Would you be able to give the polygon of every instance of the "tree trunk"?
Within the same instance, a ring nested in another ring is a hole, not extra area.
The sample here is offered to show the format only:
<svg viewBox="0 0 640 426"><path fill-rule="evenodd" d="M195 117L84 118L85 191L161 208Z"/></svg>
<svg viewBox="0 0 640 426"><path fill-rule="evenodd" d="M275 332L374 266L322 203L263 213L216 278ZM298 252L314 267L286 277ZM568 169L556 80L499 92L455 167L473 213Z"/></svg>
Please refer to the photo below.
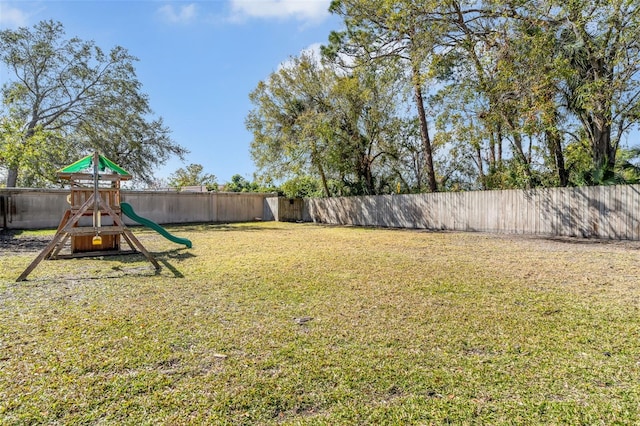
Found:
<svg viewBox="0 0 640 426"><path fill-rule="evenodd" d="M477 165L478 167L479 179L481 183L481 188L484 190L488 189L487 188L486 177L484 171L482 153L480 145L479 145L475 147L475 152Z"/></svg>
<svg viewBox="0 0 640 426"><path fill-rule="evenodd" d="M498 149L497 156L497 163L496 163L498 167L502 167L503 157L503 136L502 129L500 125L498 125L497 144Z"/></svg>
<svg viewBox="0 0 640 426"><path fill-rule="evenodd" d="M566 187L568 184L568 173L565 166L564 158L564 154L562 148L561 141L557 129L547 131L547 139L551 156L554 160L556 171L559 181L559 185L562 187Z"/></svg>
<svg viewBox="0 0 640 426"><path fill-rule="evenodd" d="M420 127L421 138L423 146L423 152L425 159L425 163L428 179L429 189L432 193L437 191L437 184L433 162L433 158L432 147L429 135L423 96L421 84L421 75L417 64L412 64L414 92L414 96L418 112Z"/></svg>
<svg viewBox="0 0 640 426"><path fill-rule="evenodd" d="M615 149L611 143L611 126L606 124L606 118L602 117L593 117L589 116L588 120L593 153L594 164L595 168L604 168L611 170L614 168L616 155Z"/></svg>
<svg viewBox="0 0 640 426"><path fill-rule="evenodd" d="M375 190L373 176L371 168L371 164L368 160L366 164L365 163L366 169L365 167L364 173L365 183L367 191L367 195L375 195L376 191Z"/></svg>
<svg viewBox="0 0 640 426"><path fill-rule="evenodd" d="M495 135L493 131L492 130L489 134L489 170L496 167L496 162L497 164L496 157L496 140Z"/></svg>
<svg viewBox="0 0 640 426"><path fill-rule="evenodd" d="M569 179L568 173L565 166L564 157L560 141L558 141L555 146L556 150L556 165L559 179L559 183L561 187L568 187Z"/></svg>
<svg viewBox="0 0 640 426"><path fill-rule="evenodd" d="M318 164L318 168L319 174L320 174L324 192L326 197L330 197L331 196L329 190L326 176L325 175L324 171L321 165Z"/></svg>
<svg viewBox="0 0 640 426"><path fill-rule="evenodd" d="M11 188L16 187L18 174L18 168L16 167L10 167L8 171L6 182L6 186L7 188Z"/></svg>

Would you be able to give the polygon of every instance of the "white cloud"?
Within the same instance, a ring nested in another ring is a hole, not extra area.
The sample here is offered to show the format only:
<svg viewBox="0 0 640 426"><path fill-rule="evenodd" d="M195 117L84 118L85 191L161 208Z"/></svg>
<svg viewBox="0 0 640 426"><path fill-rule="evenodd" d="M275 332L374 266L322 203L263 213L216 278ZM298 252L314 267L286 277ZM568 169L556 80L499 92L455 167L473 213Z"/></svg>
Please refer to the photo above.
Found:
<svg viewBox="0 0 640 426"><path fill-rule="evenodd" d="M176 8L172 5L164 5L158 9L158 13L165 19L170 22L175 23L187 23L194 20L196 18L197 12L196 5L193 3L186 5Z"/></svg>
<svg viewBox="0 0 640 426"><path fill-rule="evenodd" d="M304 55L313 59L316 63L321 64L321 43L314 43L303 49L300 52L297 56L299 57ZM289 57L278 65L277 71L284 69L288 69L294 66L294 57Z"/></svg>
<svg viewBox="0 0 640 426"><path fill-rule="evenodd" d="M338 73L346 73L349 71L345 68L353 67L355 58L339 53L339 60L337 63L331 62L324 63L323 60L321 50L323 43L314 43L301 50L298 56L306 56L310 58L318 64L324 67L325 66L332 67ZM280 63L277 68L278 72L282 69L290 68L294 63L291 57Z"/></svg>
<svg viewBox="0 0 640 426"><path fill-rule="evenodd" d="M25 12L17 8L9 6L9 5L0 1L0 26L7 28L14 28L23 27L28 25L28 21L29 15Z"/></svg>
<svg viewBox="0 0 640 426"><path fill-rule="evenodd" d="M235 19L252 18L268 18L285 19L292 18L304 21L320 21L329 16L328 10L331 0L230 0L232 14Z"/></svg>
<svg viewBox="0 0 640 426"><path fill-rule="evenodd" d="M322 43L314 43L309 46L301 51L301 54L305 54L310 56L314 58L318 63L321 59L322 55L321 56L321 51Z"/></svg>

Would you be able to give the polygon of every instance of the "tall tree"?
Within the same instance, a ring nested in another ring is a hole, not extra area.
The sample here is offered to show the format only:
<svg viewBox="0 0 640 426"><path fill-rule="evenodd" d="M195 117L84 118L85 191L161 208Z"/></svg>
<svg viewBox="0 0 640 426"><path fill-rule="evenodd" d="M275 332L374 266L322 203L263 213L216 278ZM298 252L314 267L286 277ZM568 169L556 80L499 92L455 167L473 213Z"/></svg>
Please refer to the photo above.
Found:
<svg viewBox="0 0 640 426"><path fill-rule="evenodd" d="M77 154L97 148L109 153L143 179L150 179L153 167L166 161L168 156L176 155L182 158L187 151L169 138L169 131L159 119L150 121L151 111L147 97L140 91L141 85L136 76L133 64L136 59L123 48L118 46L106 53L92 41L83 41L74 37L67 40L62 23L51 21L43 21L30 28L0 31L0 58L15 78L2 86L2 94L5 119L20 125L9 143L5 137L1 164L8 169L7 186L12 187L18 182L20 170L27 164L33 163L30 153L54 148L60 151L78 150ZM46 144L35 135L55 134L61 136L54 144ZM108 147L105 141L118 141ZM135 161L127 161L136 156Z"/></svg>
<svg viewBox="0 0 640 426"><path fill-rule="evenodd" d="M539 0L527 2L507 0L498 2L500 13L517 22L525 28L536 28L548 42L553 39L553 47L546 50L546 55L539 55L538 67L544 71L543 81L556 80L557 93L563 95L561 100L556 95L548 96L546 115L547 123L555 122L547 136L549 146L557 150L558 145L555 141L563 132L577 139L584 137L590 146L593 170L612 171L615 167L622 137L640 118L640 16L640 6L637 2L622 0L577 0L568 2L555 0ZM540 76L530 60L527 70L531 73ZM579 129L568 131L572 120L577 120ZM558 171L563 165L557 161ZM583 143L579 140L575 140L578 145Z"/></svg>
<svg viewBox="0 0 640 426"><path fill-rule="evenodd" d="M573 71L567 80L566 88L567 106L579 119L591 145L594 168L613 169L622 135L640 119L640 2L621 0L598 1L594 0L580 0L566 3L554 2L558 12L552 21L559 23L566 56L570 62Z"/></svg>
<svg viewBox="0 0 640 426"><path fill-rule="evenodd" d="M260 171L274 180L288 179L298 176L310 175L319 177L326 197L336 193L344 195L376 194L388 179L382 166L385 158L393 154L390 132L394 130L394 123L396 110L393 86L394 76L384 70L356 67L348 72L336 68L333 64L321 63L311 55L303 54L269 77L266 82L261 82L251 95L251 99L255 106L247 118L247 128L253 132L252 154Z"/></svg>
<svg viewBox="0 0 640 426"><path fill-rule="evenodd" d="M249 112L245 122L247 129L252 132L251 154L262 178L271 181L277 181L299 175L313 173L320 177L325 195L330 196L327 172L330 148L333 141L330 134L331 128L329 113L329 91L334 82L334 74L327 68L321 66L311 53L303 53L300 57L292 58L289 63L263 81L248 95L255 108Z"/></svg>
<svg viewBox="0 0 640 426"><path fill-rule="evenodd" d="M348 194L359 195L370 195L379 193L388 183L391 171L385 166L387 162L397 156L398 114L395 94L398 90L395 83L397 79L396 69L371 66L354 66L346 76L338 75L330 94L331 104L332 132L335 143L334 150L341 160L334 163L340 169L340 177Z"/></svg>
<svg viewBox="0 0 640 426"><path fill-rule="evenodd" d="M417 113L429 190L437 191L437 181L433 158L433 145L430 133L425 104L425 85L427 81L424 64L434 50L438 34L438 28L430 12L425 14L425 9L436 8L436 2L429 1L399 0L383 2L368 0L333 0L329 10L344 19L346 30L341 32L333 32L329 39L329 45L324 50L324 54L336 56L340 54L353 56L359 58L361 62L372 61L403 61L407 66L409 80Z"/></svg>
<svg viewBox="0 0 640 426"><path fill-rule="evenodd" d="M477 169L479 183L485 189L511 187L532 186L534 173L532 165L532 143L523 130L524 118L528 116L522 112L522 101L528 94L523 83L514 71L514 62L518 57L514 32L509 23L496 9L501 2L471 2L452 0L442 5L440 19L448 23L441 50L435 62L435 71L444 77L440 83L445 87L440 90L439 97L444 109L437 120L448 129L449 134L456 134L455 143L459 145L463 141L470 145L467 150L473 153L473 162Z"/></svg>
<svg viewBox="0 0 640 426"><path fill-rule="evenodd" d="M531 0L448 0L443 2L407 0L334 0L329 10L344 19L345 30L332 33L323 51L325 57L342 63L344 72L338 75L312 66L294 68L274 76L255 91L252 99L258 107L247 120L253 131L258 164L277 172L296 169L306 174L313 168L328 195L331 182L339 181L353 193L377 193L393 181L406 190L521 188L603 182L614 170L627 166L635 150L625 150L620 141L640 119L640 3L627 0ZM379 91L367 81L391 77L410 94L398 108L396 92ZM387 99L390 110L377 109L381 99ZM368 127L374 121L379 127Z"/></svg>

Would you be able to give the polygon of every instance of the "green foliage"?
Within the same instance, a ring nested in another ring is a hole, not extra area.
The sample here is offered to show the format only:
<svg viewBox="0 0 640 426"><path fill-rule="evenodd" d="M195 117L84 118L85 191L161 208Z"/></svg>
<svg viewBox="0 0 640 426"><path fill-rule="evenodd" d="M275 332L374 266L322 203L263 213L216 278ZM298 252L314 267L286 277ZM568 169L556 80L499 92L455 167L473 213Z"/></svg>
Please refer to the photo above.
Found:
<svg viewBox="0 0 640 426"><path fill-rule="evenodd" d="M279 180L308 175L319 177L326 195L352 195L395 192L398 182L403 191L527 188L606 182L616 175L631 183L634 179L633 167L624 166L620 141L640 119L640 6L639 2L582 0L568 3L554 0L516 1L445 2L406 0L337 0L332 2L329 11L343 19L344 29L330 34L322 52L326 60L344 67L338 76L301 57L293 61L293 65L259 86L253 98L256 108L247 123L254 132L253 150L259 168L266 175Z"/></svg>
<svg viewBox="0 0 640 426"><path fill-rule="evenodd" d="M587 185L587 179L585 179L593 167L593 162L589 144L585 137L567 145L565 151L567 164L570 174L570 181L572 185L579 186Z"/></svg>
<svg viewBox="0 0 640 426"><path fill-rule="evenodd" d="M74 143L65 139L58 131L46 130L39 126L34 129L30 138L26 140L23 139L23 133L20 123L16 120L6 116L0 116L0 168L10 169L15 168L21 170L21 174L16 183L22 187L53 187L57 181L56 171L63 165L71 164L78 159L74 156L78 150Z"/></svg>
<svg viewBox="0 0 640 426"><path fill-rule="evenodd" d="M216 176L208 173L204 173L202 164L191 164L184 168L180 168L170 175L169 180L169 186L180 190L185 187L190 186L206 186L208 191L218 191L218 185Z"/></svg>
<svg viewBox="0 0 640 426"><path fill-rule="evenodd" d="M246 121L247 127L254 135L251 152L262 180L282 181L301 176L316 177L325 196L349 193L355 195L380 193L384 181L390 180L398 172L394 160L398 152L392 141L401 129L395 101L396 96L395 77L398 69L364 67L356 67L350 70L342 70L334 64L322 62L308 54L303 54L269 77L266 82L261 82L250 96L254 107ZM336 192L336 181L339 187Z"/></svg>
<svg viewBox="0 0 640 426"><path fill-rule="evenodd" d="M615 169L620 176L623 182L627 184L636 184L640 183L640 167L637 163L640 158L640 147L629 149L620 149L617 156L616 166Z"/></svg>
<svg viewBox="0 0 640 426"><path fill-rule="evenodd" d="M393 74L398 85L394 85L394 92L401 88L407 93L411 93L415 108L415 116L418 125L422 162L421 167L412 169L419 172L418 183L426 180L428 191L437 191L437 181L434 163L435 150L430 132L425 94L429 89L429 84L435 74L429 71L429 66L434 55L438 56L437 38L442 35L440 25L435 25L432 15L436 13L436 4L432 2L419 2L403 0L380 2L364 0L345 0L333 2L330 8L331 12L343 17L346 29L339 33L333 33L329 38L330 45L323 50L324 54L337 62L351 67L344 58L347 57L364 68L370 68L375 75L389 73ZM350 189L358 192L361 182L344 182ZM367 189L370 191L375 184L369 180ZM402 117L402 113L396 109L395 113L398 118ZM377 187L387 187L378 183ZM397 135L390 135L392 140Z"/></svg>
<svg viewBox="0 0 640 426"><path fill-rule="evenodd" d="M288 180L281 185L281 190L284 196L290 198L307 198L320 197L323 195L322 188L322 184L317 178L310 176L299 176Z"/></svg>
<svg viewBox="0 0 640 426"><path fill-rule="evenodd" d="M32 28L0 31L0 59L13 74L13 79L6 81L2 88L3 108L0 112L4 132L0 144L0 167L8 169L7 186L19 184L49 185L56 180L51 172L87 154L97 150L132 172L137 179L148 182L152 181L154 168L174 155L182 158L187 151L170 138L169 131L160 118L154 120L147 96L140 91L141 85L136 77L134 63L137 59L118 45L106 53L92 41L83 41L77 38L66 38L62 23L42 20Z"/></svg>
<svg viewBox="0 0 640 426"><path fill-rule="evenodd" d="M248 180L239 174L232 175L232 177L230 182L225 185L225 191L230 192L257 192L258 186L256 183L249 182Z"/></svg>
<svg viewBox="0 0 640 426"><path fill-rule="evenodd" d="M274 185L269 181L261 180L263 181L255 181L251 182L239 174L232 175L231 181L227 183L222 187L225 192L243 192L266 193L277 193L282 194L278 187Z"/></svg>
<svg viewBox="0 0 640 426"><path fill-rule="evenodd" d="M640 155L640 151L638 148L629 150L622 150L617 156L618 159L614 168L610 168L605 165L597 168L587 169L581 169L574 177L574 184L578 186L611 185L632 184L636 184L640 182L640 167L633 163Z"/></svg>

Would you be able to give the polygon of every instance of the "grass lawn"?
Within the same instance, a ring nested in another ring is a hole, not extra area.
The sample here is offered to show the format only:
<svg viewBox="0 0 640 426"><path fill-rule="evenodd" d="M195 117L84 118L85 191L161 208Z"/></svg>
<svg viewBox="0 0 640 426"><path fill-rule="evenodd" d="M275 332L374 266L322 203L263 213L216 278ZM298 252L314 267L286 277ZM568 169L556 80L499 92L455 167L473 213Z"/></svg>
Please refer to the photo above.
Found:
<svg viewBox="0 0 640 426"><path fill-rule="evenodd" d="M13 250L10 242L0 246L0 424L278 424L289 425L421 424L640 424L640 243L614 243L468 234L337 227L269 222L261 223L172 227L169 231L192 240L194 249L185 249L139 227L133 231L164 267L158 274L142 255L42 262L24 283L13 282L39 252L38 248ZM41 233L21 233L14 239L43 238Z"/></svg>

